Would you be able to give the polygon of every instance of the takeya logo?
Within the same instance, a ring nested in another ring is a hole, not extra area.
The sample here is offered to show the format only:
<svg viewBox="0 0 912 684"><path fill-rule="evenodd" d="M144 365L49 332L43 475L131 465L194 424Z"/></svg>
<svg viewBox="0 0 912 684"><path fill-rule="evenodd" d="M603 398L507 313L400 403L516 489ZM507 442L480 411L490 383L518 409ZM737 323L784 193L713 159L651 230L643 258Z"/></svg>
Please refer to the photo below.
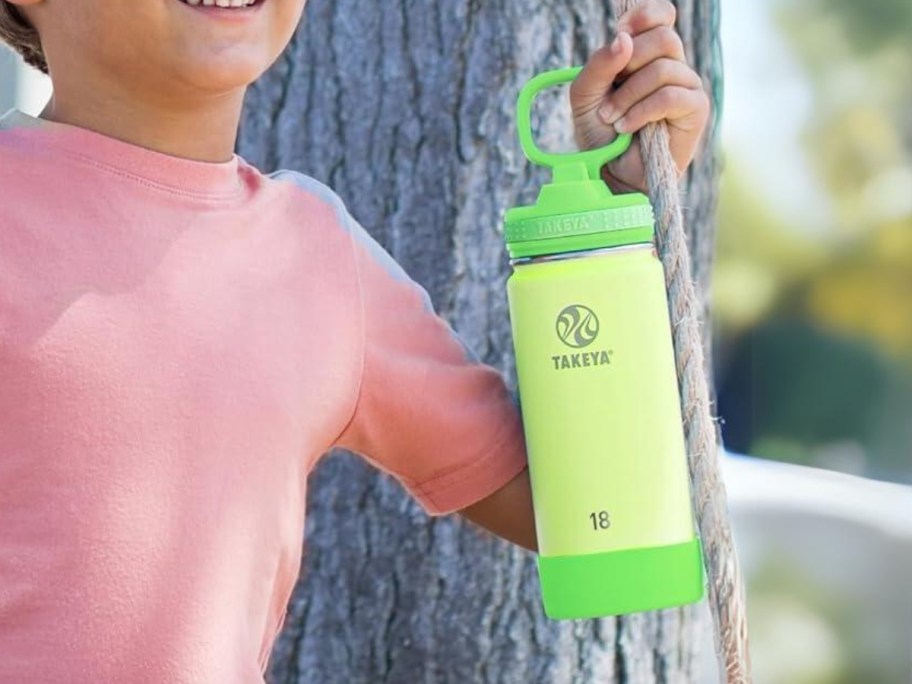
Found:
<svg viewBox="0 0 912 684"><path fill-rule="evenodd" d="M576 348L580 348L590 345L596 338L599 331L599 321L594 311L588 307L580 304L573 304L566 307L559 313L555 324L557 336L565 345Z"/></svg>
<svg viewBox="0 0 912 684"><path fill-rule="evenodd" d="M571 368L576 368L610 364L610 350L599 350L601 351L555 355L551 357L554 364L554 369L559 370Z"/></svg>
<svg viewBox="0 0 912 684"><path fill-rule="evenodd" d="M600 325L598 317L592 309L580 304L572 304L561 310L557 317L555 327L556 333L561 342L570 347L575 348L587 347L595 341L599 333ZM599 350L555 355L551 357L555 370L586 367L610 364L612 350Z"/></svg>
<svg viewBox="0 0 912 684"><path fill-rule="evenodd" d="M562 217L542 220L538 224L539 233L551 235L563 235L567 233L579 233L591 230L591 222L586 216L564 216Z"/></svg>

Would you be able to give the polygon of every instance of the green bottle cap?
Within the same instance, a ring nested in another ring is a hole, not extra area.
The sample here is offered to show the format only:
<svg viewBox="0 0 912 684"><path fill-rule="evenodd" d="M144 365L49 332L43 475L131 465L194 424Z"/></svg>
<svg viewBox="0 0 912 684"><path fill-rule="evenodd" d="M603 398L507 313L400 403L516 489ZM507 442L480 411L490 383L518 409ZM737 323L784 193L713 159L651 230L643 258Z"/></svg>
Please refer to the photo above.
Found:
<svg viewBox="0 0 912 684"><path fill-rule="evenodd" d="M542 187L535 205L515 207L506 211L504 233L510 258L517 258L650 242L654 237L654 214L648 197L641 193L612 194L605 182L601 179L601 168L608 162L620 156L630 147L632 134L620 134L608 146L583 152L558 154L544 152L535 145L531 128L531 106L536 95L546 88L575 80L583 67L569 67L540 74L529 81L521 91L517 104L517 121L519 137L524 153L532 163L554 169L552 182Z"/></svg>

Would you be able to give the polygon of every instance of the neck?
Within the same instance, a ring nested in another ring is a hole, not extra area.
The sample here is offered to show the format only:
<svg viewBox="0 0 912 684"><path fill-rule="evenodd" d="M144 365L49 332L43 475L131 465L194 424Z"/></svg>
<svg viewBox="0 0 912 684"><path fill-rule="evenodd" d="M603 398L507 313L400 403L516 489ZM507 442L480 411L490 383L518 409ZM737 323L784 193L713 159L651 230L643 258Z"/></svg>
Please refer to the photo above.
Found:
<svg viewBox="0 0 912 684"><path fill-rule="evenodd" d="M55 85L54 95L39 116L43 119L79 126L133 144L177 157L208 162L222 162L230 160L234 151L245 89L238 90L192 101L151 102L113 95L102 97L90 97L83 93L75 98Z"/></svg>

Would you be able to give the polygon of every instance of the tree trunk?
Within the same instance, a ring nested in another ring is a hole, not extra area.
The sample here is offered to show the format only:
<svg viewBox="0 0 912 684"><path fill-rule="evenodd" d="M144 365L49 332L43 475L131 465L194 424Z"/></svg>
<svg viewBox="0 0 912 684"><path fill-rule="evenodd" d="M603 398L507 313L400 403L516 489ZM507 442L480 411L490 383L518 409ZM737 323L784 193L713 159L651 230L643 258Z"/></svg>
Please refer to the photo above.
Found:
<svg viewBox="0 0 912 684"><path fill-rule="evenodd" d="M512 387L517 386L504 284L510 270L500 230L503 209L533 200L544 174L524 161L514 129L515 98L525 81L539 71L580 63L607 40L611 18L609 0L378 0L310 0L303 23L285 54L248 93L238 151L263 170L293 167L326 182L342 196L352 213L430 294L437 309L486 362L502 370ZM481 683L693 682L698 663L696 624L703 611L693 607L596 620L550 621L543 614L534 556L454 516L430 520L393 480L340 449L323 460L312 475L302 573L269 666L268 681L277 684ZM712 144L688 176L686 205L693 234L696 276L705 296L712 248L716 163ZM708 77L721 69L713 53L715 0L679 1L679 26L698 69ZM572 149L569 107L556 96L541 98L539 141L552 149Z"/></svg>

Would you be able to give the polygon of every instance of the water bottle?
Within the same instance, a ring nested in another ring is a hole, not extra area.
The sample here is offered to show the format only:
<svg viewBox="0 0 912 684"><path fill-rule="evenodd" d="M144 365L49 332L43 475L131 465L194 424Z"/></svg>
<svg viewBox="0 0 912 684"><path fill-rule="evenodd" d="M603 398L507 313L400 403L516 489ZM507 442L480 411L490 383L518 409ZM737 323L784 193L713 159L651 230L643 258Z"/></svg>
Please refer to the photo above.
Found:
<svg viewBox="0 0 912 684"><path fill-rule="evenodd" d="M512 269L507 291L518 378L518 389L527 447L539 554L537 564L545 612L550 619L592 618L678 606L699 601L704 593L703 561L690 502L690 488L663 269L655 248L653 210L645 194L612 194L600 176L602 166L627 150L632 136L623 134L601 149L569 154L549 154L536 147L531 131L531 104L540 90L576 79L580 66L540 74L528 82L518 98L518 133L528 160L553 169L553 182L542 188L535 205L510 208L505 215L504 233Z"/></svg>

